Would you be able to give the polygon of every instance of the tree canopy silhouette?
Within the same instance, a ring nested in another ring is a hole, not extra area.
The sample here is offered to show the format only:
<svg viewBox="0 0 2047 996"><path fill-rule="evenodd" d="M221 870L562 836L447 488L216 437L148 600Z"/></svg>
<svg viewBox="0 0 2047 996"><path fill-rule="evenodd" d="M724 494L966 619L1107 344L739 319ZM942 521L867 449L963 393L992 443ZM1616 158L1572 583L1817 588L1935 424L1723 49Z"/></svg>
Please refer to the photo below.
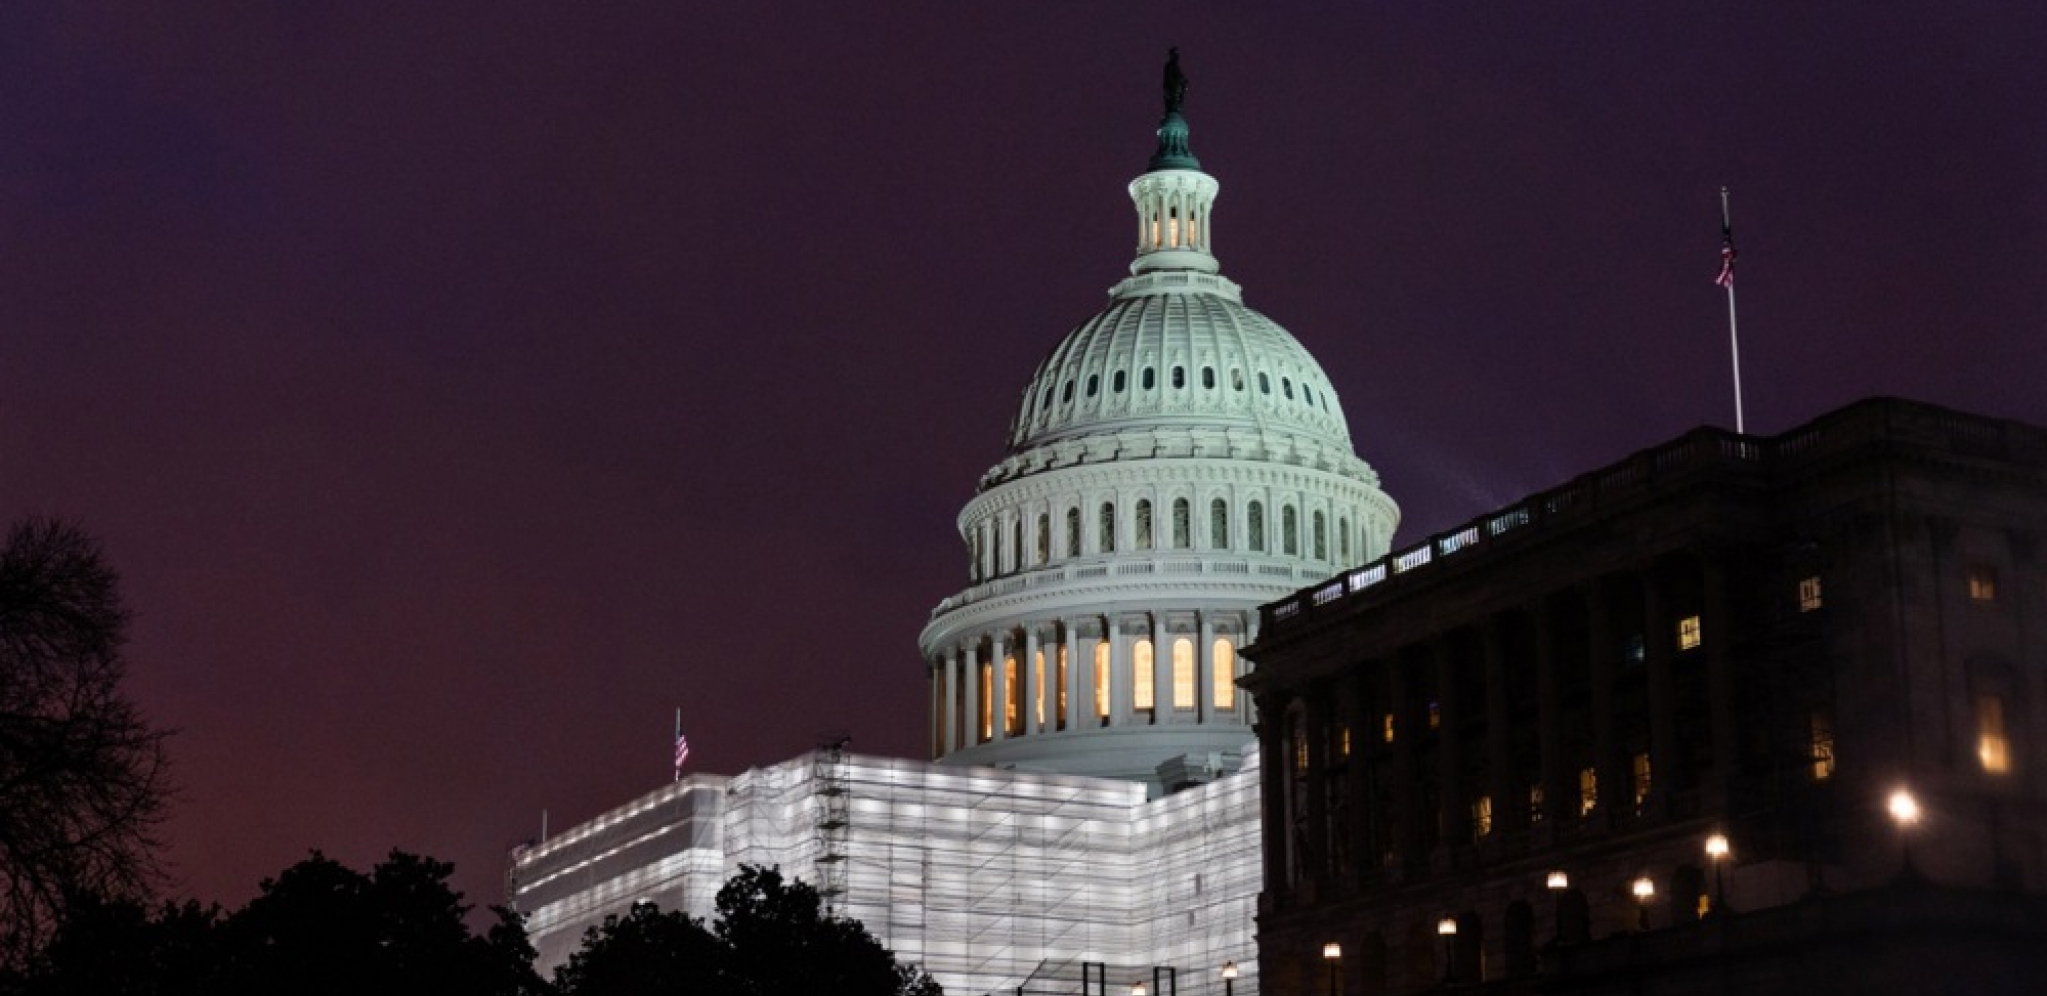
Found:
<svg viewBox="0 0 2047 996"><path fill-rule="evenodd" d="M21 966L74 906L104 898L141 898L160 878L153 834L162 817L168 788L164 733L151 727L122 692L127 613L118 594L118 576L106 563L97 542L71 523L32 517L13 526L0 549L0 890L0 967Z"/></svg>

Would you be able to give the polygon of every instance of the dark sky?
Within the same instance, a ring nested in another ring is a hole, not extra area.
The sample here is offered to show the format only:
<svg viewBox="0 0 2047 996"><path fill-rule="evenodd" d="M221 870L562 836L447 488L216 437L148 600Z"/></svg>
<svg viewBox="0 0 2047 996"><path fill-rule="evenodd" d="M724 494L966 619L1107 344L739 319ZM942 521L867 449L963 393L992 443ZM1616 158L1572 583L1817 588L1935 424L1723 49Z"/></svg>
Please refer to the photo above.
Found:
<svg viewBox="0 0 2047 996"><path fill-rule="evenodd" d="M621 803L667 779L671 709L682 707L697 769L730 773L793 756L838 727L863 751L912 755L923 748L925 688L915 641L930 606L966 582L953 516L991 463L1032 367L1126 270L1135 230L1124 188L1151 152L1164 47L1182 47L1195 152L1222 184L1215 243L1226 273L1321 360L1344 401L1358 448L1404 508L1403 544L1700 424L1733 423L1724 298L1715 286L1720 185L1733 187L1748 427L1774 433L1861 396L1892 393L2047 425L2047 13L2021 3L1322 3L1301 5L852 3L8 4L0 8L0 515L61 514L103 538L133 609L132 692L173 740L181 796L165 833L186 894L233 903L312 846L357 864L397 846L453 860L471 898L495 902L507 846Z"/></svg>

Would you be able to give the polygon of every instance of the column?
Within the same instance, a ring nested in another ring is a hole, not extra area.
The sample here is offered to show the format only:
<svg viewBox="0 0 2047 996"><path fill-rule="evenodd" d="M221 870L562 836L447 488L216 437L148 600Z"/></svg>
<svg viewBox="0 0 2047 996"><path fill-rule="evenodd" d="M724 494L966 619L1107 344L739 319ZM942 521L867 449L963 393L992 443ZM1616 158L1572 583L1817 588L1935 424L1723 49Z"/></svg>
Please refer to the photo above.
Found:
<svg viewBox="0 0 2047 996"><path fill-rule="evenodd" d="M1019 661L1021 700L1020 706L1021 728L1024 735L1032 735L1041 731L1037 706L1041 692L1038 662L1040 647L1036 625L1027 623L1025 629L1025 641L1023 654Z"/></svg>
<svg viewBox="0 0 2047 996"><path fill-rule="evenodd" d="M1006 719L1008 705L1007 660L1007 633L996 633L991 636L990 665L990 716L991 742L1008 739Z"/></svg>
<svg viewBox="0 0 2047 996"><path fill-rule="evenodd" d="M1110 684L1111 726L1122 727L1131 725L1133 693L1130 663L1132 657L1130 641L1126 638L1122 619L1112 614L1106 618L1110 643Z"/></svg>
<svg viewBox="0 0 2047 996"><path fill-rule="evenodd" d="M1060 621L1065 669L1066 701L1063 714L1063 730L1078 730L1081 726L1081 718L1084 714L1083 703L1092 704L1092 656L1082 657L1075 634L1075 620L1068 618ZM1082 674L1088 674L1088 680L1081 681Z"/></svg>
<svg viewBox="0 0 2047 996"><path fill-rule="evenodd" d="M947 681L949 670L946 660L942 658L928 663L928 674L930 679L931 699L930 729L931 733L930 757L934 760L944 757L947 745Z"/></svg>
<svg viewBox="0 0 2047 996"><path fill-rule="evenodd" d="M1215 638L1211 614L1206 611L1198 612L1198 630L1195 650L1197 711L1198 721L1205 725L1215 722L1215 676L1215 661L1212 648Z"/></svg>
<svg viewBox="0 0 2047 996"><path fill-rule="evenodd" d="M1162 725L1173 721L1172 682L1170 638L1166 631L1164 613L1154 612L1151 616L1151 635L1153 651L1153 723Z"/></svg>
<svg viewBox="0 0 2047 996"><path fill-rule="evenodd" d="M971 747L980 743L981 692L979 687L980 669L978 658L978 643L965 648L963 658L965 680L964 741L963 746Z"/></svg>
<svg viewBox="0 0 2047 996"><path fill-rule="evenodd" d="M1483 643L1487 740L1486 744L1488 777L1486 791L1491 796L1494 830L1519 830L1526 826L1525 786L1522 782L1513 754L1510 723L1507 630L1509 616L1497 615L1485 619L1480 623Z"/></svg>

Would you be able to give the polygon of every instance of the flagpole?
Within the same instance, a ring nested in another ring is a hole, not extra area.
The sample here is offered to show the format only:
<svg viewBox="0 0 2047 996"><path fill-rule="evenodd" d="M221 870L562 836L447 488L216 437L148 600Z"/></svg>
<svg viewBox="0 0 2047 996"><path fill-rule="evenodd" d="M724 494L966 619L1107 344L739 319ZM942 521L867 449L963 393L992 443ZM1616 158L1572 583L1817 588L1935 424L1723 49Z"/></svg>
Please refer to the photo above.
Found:
<svg viewBox="0 0 2047 996"><path fill-rule="evenodd" d="M1745 434L1736 315L1736 308L1733 269L1735 254L1731 233L1731 218L1728 187L1723 186L1721 193L1723 212L1723 267L1717 282L1724 286L1727 295L1736 428L1737 434Z"/></svg>
<svg viewBox="0 0 2047 996"><path fill-rule="evenodd" d="M671 749L672 753L675 745L680 742L682 737L680 708L678 707L675 713L674 738L671 742ZM679 784L681 773L681 763L679 759L674 763L673 781Z"/></svg>

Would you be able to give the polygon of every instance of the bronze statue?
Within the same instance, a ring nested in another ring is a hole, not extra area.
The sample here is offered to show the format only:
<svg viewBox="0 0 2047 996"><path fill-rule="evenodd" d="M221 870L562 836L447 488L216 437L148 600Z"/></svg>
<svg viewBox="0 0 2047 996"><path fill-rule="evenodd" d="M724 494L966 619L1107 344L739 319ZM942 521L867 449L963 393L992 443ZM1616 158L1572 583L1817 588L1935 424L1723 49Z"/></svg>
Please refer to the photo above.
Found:
<svg viewBox="0 0 2047 996"><path fill-rule="evenodd" d="M1164 71L1163 87L1164 93L1165 112L1169 115L1179 113L1185 97L1188 83L1187 78L1180 68L1177 47L1171 47Z"/></svg>

